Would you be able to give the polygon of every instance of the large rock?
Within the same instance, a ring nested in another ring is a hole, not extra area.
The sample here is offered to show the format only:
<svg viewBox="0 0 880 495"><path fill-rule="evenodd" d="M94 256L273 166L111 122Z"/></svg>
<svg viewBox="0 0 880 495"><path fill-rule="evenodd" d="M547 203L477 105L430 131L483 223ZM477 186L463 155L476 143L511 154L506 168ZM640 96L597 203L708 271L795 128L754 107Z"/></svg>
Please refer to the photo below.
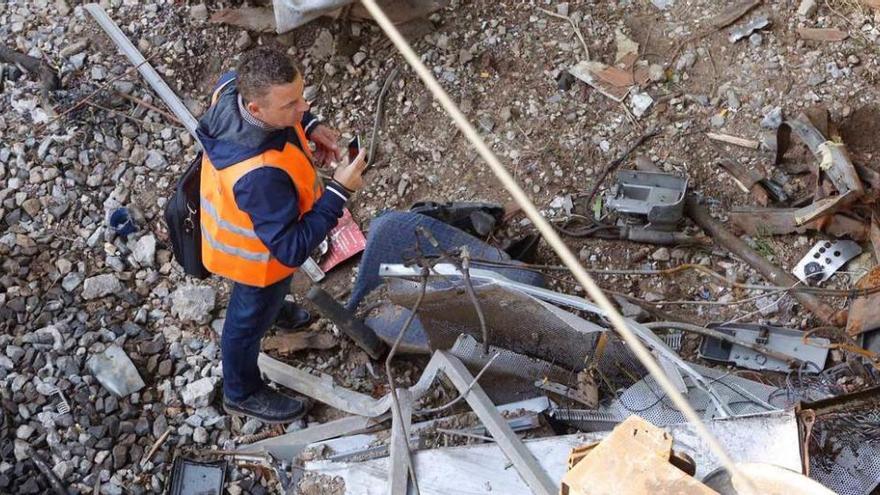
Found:
<svg viewBox="0 0 880 495"><path fill-rule="evenodd" d="M98 298L111 294L122 292L123 286L114 274L103 274L92 277L86 279L83 285L82 297L87 300Z"/></svg>
<svg viewBox="0 0 880 495"><path fill-rule="evenodd" d="M185 405L195 408L207 407L213 399L216 391L216 383L214 379L207 377L198 380L187 385L181 393L181 398Z"/></svg>
<svg viewBox="0 0 880 495"><path fill-rule="evenodd" d="M138 239L132 249L132 257L140 266L153 266L156 249L156 237L152 234L147 234Z"/></svg>
<svg viewBox="0 0 880 495"><path fill-rule="evenodd" d="M210 315L215 306L216 294L215 290L209 286L205 286L187 285L179 288L172 293L172 314L183 320L188 320L206 323L210 320Z"/></svg>

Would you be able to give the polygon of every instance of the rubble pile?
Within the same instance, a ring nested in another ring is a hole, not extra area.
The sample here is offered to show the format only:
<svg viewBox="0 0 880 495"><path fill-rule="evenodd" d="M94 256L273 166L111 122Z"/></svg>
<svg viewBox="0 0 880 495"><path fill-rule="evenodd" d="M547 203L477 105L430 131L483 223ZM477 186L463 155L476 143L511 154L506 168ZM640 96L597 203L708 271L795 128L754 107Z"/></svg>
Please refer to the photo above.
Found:
<svg viewBox="0 0 880 495"><path fill-rule="evenodd" d="M828 291L873 288L878 239L873 199L879 186L877 133L879 12L870 2L784 2L689 0L638 2L452 2L408 27L411 40L424 61L580 258L634 324L659 333L670 354L660 363L676 372L717 433L725 431L717 410L740 416L802 406L827 433L807 437L807 446L782 442L791 469L806 455L825 463L814 478L847 494L872 482L842 483L851 473L823 460L853 424L822 411L827 402L876 385L877 329L846 312L871 315L871 293L835 295L766 289L766 285L812 287ZM384 472L409 443L423 442L419 465L468 465L445 447L468 444L467 455L504 467L514 446L502 452L484 439L510 431L533 439L525 444L559 486L568 454L636 412L662 428L682 422L619 340L611 339L608 358L632 371L621 378L599 356L591 369L564 370L539 346L495 350L498 363L477 352L483 343L470 300L449 301L438 291L423 323L425 355L447 305L460 309L468 337L455 338L447 375L469 382L454 363L460 358L472 375L487 369L486 392L466 394L455 380L423 391L420 382L428 357L398 356L394 365L403 402L426 410L462 394L480 420L448 421L454 410L414 416L410 431L420 439L396 439L388 430L400 417L378 429L372 420L390 411L390 390L382 366L326 319L312 325L308 334L270 337L263 350L315 378L315 389L330 381L351 394L346 401L317 407L307 420L284 429L230 416L221 409L219 343L228 288L224 280L187 280L172 258L162 212L174 183L198 150L198 144L76 1L40 0L0 2L0 30L7 48L45 62L58 72L60 87L47 93L37 76L12 63L0 67L0 219L0 493L45 493L59 483L71 493L157 493L185 470L174 459L263 445L274 457L231 458L224 483L228 493L332 493L377 483L370 473ZM323 120L366 143L378 136L368 187L349 206L363 226L379 212L427 200L508 202L508 197L375 24L361 20L322 18L281 35L215 19L226 3L102 0L102 6L197 117L207 108L212 85L242 50L261 45L279 46L296 59L304 71L306 96ZM670 173L680 180L664 187L664 218L624 193ZM856 241L858 249L832 270L812 272L807 257L844 239ZM563 317L554 316L597 342L608 322L587 307L573 307L584 319ZM530 222L513 212L489 237L500 244L532 232ZM494 491L539 486L541 479L518 478L530 464L511 461L517 467L495 480ZM332 272L322 284L338 295L349 291L356 265L349 263ZM693 213L694 204L743 244L734 249ZM565 276L548 277L548 288L571 297L586 291ZM511 375L531 394L523 400L497 400ZM804 425L801 412L771 419L788 434ZM315 439L311 423L341 424L333 435ZM556 264L556 257L542 244L533 254L538 265ZM517 296L540 309L559 303L531 294ZM412 293L391 291L388 300L409 308ZM477 293L498 295L498 281L484 278ZM723 336L668 325L671 318ZM726 384L707 393L699 379ZM810 215L790 222L791 210Z"/></svg>

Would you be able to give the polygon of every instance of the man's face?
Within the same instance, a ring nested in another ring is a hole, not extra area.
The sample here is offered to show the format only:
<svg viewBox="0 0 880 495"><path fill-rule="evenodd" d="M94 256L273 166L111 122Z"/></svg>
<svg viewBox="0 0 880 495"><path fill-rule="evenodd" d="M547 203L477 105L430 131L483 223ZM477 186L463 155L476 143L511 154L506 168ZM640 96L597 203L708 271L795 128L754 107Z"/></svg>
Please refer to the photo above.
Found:
<svg viewBox="0 0 880 495"><path fill-rule="evenodd" d="M268 92L261 97L247 103L247 108L256 118L273 127L291 127L300 122L305 112L309 110L309 105L303 96L304 84L302 76L297 75L295 79L290 83L271 86Z"/></svg>

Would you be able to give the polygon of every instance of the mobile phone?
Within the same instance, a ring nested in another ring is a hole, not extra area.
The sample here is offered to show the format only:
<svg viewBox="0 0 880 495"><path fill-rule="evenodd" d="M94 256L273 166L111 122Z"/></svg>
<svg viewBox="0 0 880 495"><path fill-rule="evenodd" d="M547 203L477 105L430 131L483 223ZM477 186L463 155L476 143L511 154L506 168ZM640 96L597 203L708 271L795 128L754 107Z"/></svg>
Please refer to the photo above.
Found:
<svg viewBox="0 0 880 495"><path fill-rule="evenodd" d="M359 153L360 151L360 140L359 136L355 136L348 144L348 153L349 163L353 162Z"/></svg>

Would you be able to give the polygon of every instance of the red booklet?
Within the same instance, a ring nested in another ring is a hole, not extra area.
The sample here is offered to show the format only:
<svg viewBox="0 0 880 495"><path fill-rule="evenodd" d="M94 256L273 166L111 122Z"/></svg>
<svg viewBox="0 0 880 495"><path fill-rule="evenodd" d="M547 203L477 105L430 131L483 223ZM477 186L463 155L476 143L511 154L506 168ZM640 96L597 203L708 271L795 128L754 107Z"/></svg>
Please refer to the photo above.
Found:
<svg viewBox="0 0 880 495"><path fill-rule="evenodd" d="M340 219L338 225L328 234L329 246L327 253L323 256L319 266L324 272L328 272L337 265L361 252L365 249L366 241L365 237L348 209L344 209L343 215Z"/></svg>

